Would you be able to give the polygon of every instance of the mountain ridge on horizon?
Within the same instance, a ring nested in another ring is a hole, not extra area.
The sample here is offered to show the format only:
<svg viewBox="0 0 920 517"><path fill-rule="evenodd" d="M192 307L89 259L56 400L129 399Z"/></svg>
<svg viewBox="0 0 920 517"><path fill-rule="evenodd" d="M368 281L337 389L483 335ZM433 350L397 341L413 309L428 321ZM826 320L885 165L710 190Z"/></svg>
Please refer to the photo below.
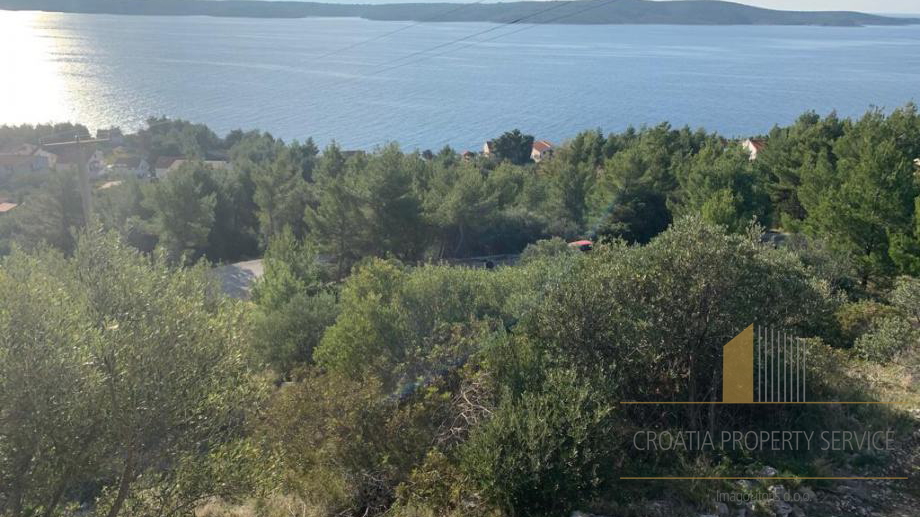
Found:
<svg viewBox="0 0 920 517"><path fill-rule="evenodd" d="M782 11L717 0L650 1L640 0L519 1L496 3L431 3L341 4L295 1L250 0L0 0L0 10L20 10L95 14L180 16L195 15L226 17L285 18L328 17L355 17L381 21L472 22L594 25L637 24L686 25L816 25L850 27L870 25L905 25L920 24L920 19L868 14L854 11Z"/></svg>

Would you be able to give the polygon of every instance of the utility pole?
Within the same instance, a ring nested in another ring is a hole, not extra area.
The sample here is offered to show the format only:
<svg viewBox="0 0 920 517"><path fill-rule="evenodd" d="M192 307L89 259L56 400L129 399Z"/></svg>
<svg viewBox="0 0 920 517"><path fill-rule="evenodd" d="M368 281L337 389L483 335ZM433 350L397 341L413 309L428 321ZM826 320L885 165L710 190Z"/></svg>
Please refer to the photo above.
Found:
<svg viewBox="0 0 920 517"><path fill-rule="evenodd" d="M75 153L77 157L79 175L79 179L84 217L84 223L87 227L91 227L92 209L92 197L90 187L84 147L77 137Z"/></svg>
<svg viewBox="0 0 920 517"><path fill-rule="evenodd" d="M87 156L85 151L89 147L94 149L96 144L109 141L106 139L82 139L78 134L73 141L44 144L43 147L59 150L63 155L75 160L77 163L79 175L79 183L81 194L82 206L85 224L88 228L91 224L93 215L92 202L92 194L90 186L89 173L87 169Z"/></svg>

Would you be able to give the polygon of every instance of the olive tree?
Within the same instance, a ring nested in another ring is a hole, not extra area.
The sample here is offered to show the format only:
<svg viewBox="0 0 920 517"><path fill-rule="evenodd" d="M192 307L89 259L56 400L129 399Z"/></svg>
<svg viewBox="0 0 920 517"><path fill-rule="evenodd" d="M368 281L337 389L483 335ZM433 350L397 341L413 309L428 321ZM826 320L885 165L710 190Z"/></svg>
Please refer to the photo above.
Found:
<svg viewBox="0 0 920 517"><path fill-rule="evenodd" d="M201 269L172 269L161 259L143 256L111 234L83 235L71 260L49 253L27 256L18 251L0 266L0 282L9 289L0 304L0 459L2 504L11 515L20 515L24 508L52 515L62 495L72 494L82 481L102 489L95 493L98 513L117 517L130 502L134 514L169 515L175 508L151 507L158 501L149 497L159 485L174 484L179 465L188 464L187 458L207 453L234 439L253 391L243 358L247 332L238 309L220 297ZM199 492L179 501L169 499L171 505L185 505Z"/></svg>
<svg viewBox="0 0 920 517"><path fill-rule="evenodd" d="M91 349L98 343L100 333L86 324L84 312L75 290L63 289L55 270L67 267L62 257L49 252L39 256L28 256L17 252L0 266L0 286L5 294L0 300L0 514L14 516L39 514L52 516L61 502L65 492L79 482L91 480L86 474L97 469L104 448L95 437L102 431L103 414L97 403L105 395L101 375L86 366L92 361Z"/></svg>

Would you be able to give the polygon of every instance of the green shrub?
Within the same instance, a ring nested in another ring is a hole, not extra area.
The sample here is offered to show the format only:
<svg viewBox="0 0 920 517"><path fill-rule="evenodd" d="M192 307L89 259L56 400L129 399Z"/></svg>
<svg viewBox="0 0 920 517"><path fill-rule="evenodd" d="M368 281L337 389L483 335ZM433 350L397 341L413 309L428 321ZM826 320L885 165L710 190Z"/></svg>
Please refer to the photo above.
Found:
<svg viewBox="0 0 920 517"><path fill-rule="evenodd" d="M275 397L258 432L266 446L272 449L272 456L280 459L279 468L285 481L284 487L311 505L324 509L324 514L377 515L389 508L396 498L396 489L423 460L443 420L444 408L450 398L435 384L402 398L387 395L379 381L371 377L357 381L341 375L312 373L299 382L285 385Z"/></svg>
<svg viewBox="0 0 920 517"><path fill-rule="evenodd" d="M856 351L862 358L875 361L889 361L896 358L903 352L917 345L917 332L905 318L900 316L890 316L877 321L870 330L857 339L855 346Z"/></svg>
<svg viewBox="0 0 920 517"><path fill-rule="evenodd" d="M323 283L327 273L318 261L316 254L308 245L298 241L290 230L286 230L271 240L263 262L266 273L255 283L252 296L257 308L252 313L254 340L254 351L259 361L268 365L283 376L288 376L292 370L301 365L312 364L314 350L320 342L327 328L333 324L338 313L337 299L333 291Z"/></svg>
<svg viewBox="0 0 920 517"><path fill-rule="evenodd" d="M891 303L900 310L912 325L916 326L920 326L920 279L906 276L896 279L894 288L891 293L890 298Z"/></svg>
<svg viewBox="0 0 920 517"><path fill-rule="evenodd" d="M554 258L567 253L573 253L573 251L563 239L556 237L549 239L541 240L527 246L521 254L519 260L521 264L527 264L535 260L547 258Z"/></svg>
<svg viewBox="0 0 920 517"><path fill-rule="evenodd" d="M379 504L361 495L367 493L377 463L380 459L379 451L368 442L382 435L379 430L384 424L388 409L383 405L378 383L371 379L358 383L340 377L312 374L302 381L283 386L273 399L256 434L271 451L271 455L280 459L279 472L284 481L283 489L324 510L326 514L336 514L351 508Z"/></svg>
<svg viewBox="0 0 920 517"><path fill-rule="evenodd" d="M516 394L507 393L489 421L476 429L460 451L461 467L486 502L511 514L532 515L563 515L596 494L604 481L605 468L609 466L613 407L592 387L571 370L547 371L541 391Z"/></svg>
<svg viewBox="0 0 920 517"><path fill-rule="evenodd" d="M845 304L838 309L835 315L841 331L843 343L848 346L852 346L861 337L873 328L876 322L894 315L897 311L893 307L877 302L869 300Z"/></svg>
<svg viewBox="0 0 920 517"><path fill-rule="evenodd" d="M836 301L826 284L815 280L793 253L768 248L695 218L684 218L644 247L600 247L576 264L550 291L537 309L528 332L564 364L571 364L608 380L621 399L687 400L698 401L717 397L721 388L720 370L723 345L752 323L781 326L805 337L823 331L830 323Z"/></svg>
<svg viewBox="0 0 920 517"><path fill-rule="evenodd" d="M423 365L429 365L436 371L462 360L470 353L457 349L458 355L451 357L443 355L444 349L431 346L430 339L438 340L438 329L455 325L467 325L479 320L506 320L508 315L504 311L505 301L511 291L503 275L482 269L441 266L425 266L409 270L395 263L375 259L361 266L346 282L341 293L341 313L333 326L329 328L316 352L316 358L321 367L357 378L363 375L373 375L383 380L388 389L408 380L402 377L401 372L413 372L412 376L425 375Z"/></svg>
<svg viewBox="0 0 920 517"><path fill-rule="evenodd" d="M859 317L850 317L840 321L859 321L854 347L857 353L862 358L875 361L889 361L916 346L920 329L920 280L909 277L901 277L897 279L889 297L892 305L888 306L871 302L863 302L855 305L861 308L865 307L869 310L861 311L854 310L843 313L848 316L855 312Z"/></svg>
<svg viewBox="0 0 920 517"><path fill-rule="evenodd" d="M325 268L321 265L314 249L306 243L298 241L290 230L286 230L270 241L263 259L264 275L253 285L253 301L262 308L273 309L283 305L298 294L314 294L322 289L324 280L329 276Z"/></svg>
<svg viewBox="0 0 920 517"><path fill-rule="evenodd" d="M265 311L258 310L253 312L254 349L260 360L269 365L282 375L286 375L298 366L313 363L313 351L320 342L326 329L334 323L338 312L338 308L335 295L329 292L321 292L313 296L303 293L296 294L284 304L271 310Z"/></svg>

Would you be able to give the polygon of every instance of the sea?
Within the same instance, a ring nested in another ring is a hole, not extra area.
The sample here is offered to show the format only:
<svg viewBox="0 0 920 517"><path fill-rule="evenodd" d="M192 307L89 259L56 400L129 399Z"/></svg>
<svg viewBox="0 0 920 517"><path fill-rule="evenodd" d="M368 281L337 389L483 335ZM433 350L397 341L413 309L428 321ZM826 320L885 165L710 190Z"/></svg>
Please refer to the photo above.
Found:
<svg viewBox="0 0 920 517"><path fill-rule="evenodd" d="M773 126L791 123L806 110L856 117L874 107L889 110L920 99L920 26L873 27L612 25L608 26L388 22L349 18L267 19L98 15L0 11L0 125L72 121L97 129L118 126L127 131L142 127L148 117L165 116L205 123L221 135L233 129L261 129L286 140L313 138L321 146L334 140L347 149L371 149L396 141L405 149L480 149L484 141L516 127L539 138L559 143L585 129L620 130L665 122L742 137L765 133Z"/></svg>

